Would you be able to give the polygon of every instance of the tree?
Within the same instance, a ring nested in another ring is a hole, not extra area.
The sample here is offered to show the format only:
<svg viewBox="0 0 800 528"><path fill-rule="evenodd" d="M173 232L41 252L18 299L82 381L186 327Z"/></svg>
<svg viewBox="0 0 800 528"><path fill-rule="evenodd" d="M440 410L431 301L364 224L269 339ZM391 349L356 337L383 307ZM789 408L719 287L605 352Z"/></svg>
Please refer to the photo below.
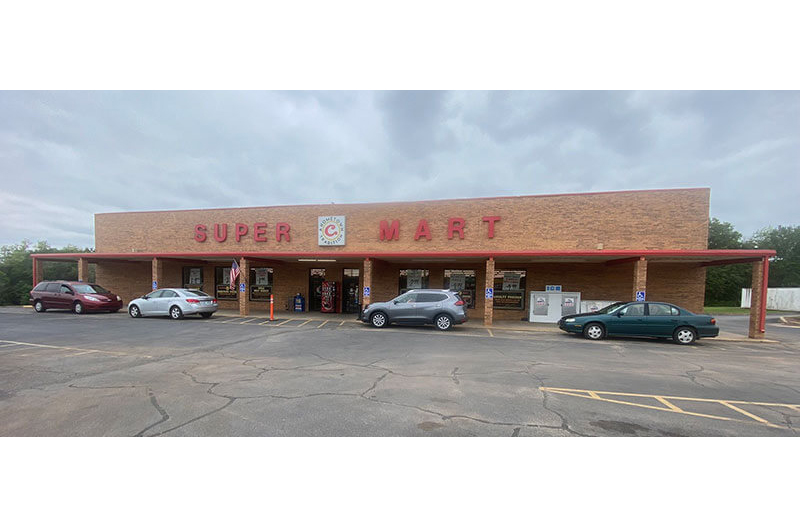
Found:
<svg viewBox="0 0 800 528"><path fill-rule="evenodd" d="M20 244L10 245L0 247L0 305L7 304L27 304L29 300L29 292L32 287L32 260L31 255L35 253L77 253L91 252L95 250L88 248L82 249L73 245L68 245L61 248L54 248L48 245L46 241L39 241L32 249L30 241L24 239ZM43 276L37 279L42 280L55 279L70 280L77 280L77 262L45 262L42 267ZM91 281L91 269L89 278Z"/></svg>
<svg viewBox="0 0 800 528"><path fill-rule="evenodd" d="M751 264L735 264L737 265L712 266L707 268L706 277L705 306L726 306L739 305L741 296L741 289L750 285L752 269ZM743 240L742 234L734 229L733 225L728 222L723 222L715 218L711 218L709 224L708 249L742 249L747 245Z"/></svg>
<svg viewBox="0 0 800 528"><path fill-rule="evenodd" d="M760 230L754 234L750 241L754 247L775 250L777 254L775 258L771 260L769 270L769 287L800 287L800 226L779 226L775 228L769 227Z"/></svg>

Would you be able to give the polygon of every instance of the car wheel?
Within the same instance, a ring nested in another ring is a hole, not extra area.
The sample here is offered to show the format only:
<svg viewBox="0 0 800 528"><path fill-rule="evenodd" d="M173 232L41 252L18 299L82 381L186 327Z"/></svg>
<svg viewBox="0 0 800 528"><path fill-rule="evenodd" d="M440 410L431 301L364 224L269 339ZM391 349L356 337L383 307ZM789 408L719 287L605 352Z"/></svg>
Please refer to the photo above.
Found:
<svg viewBox="0 0 800 528"><path fill-rule="evenodd" d="M39 313L41 313L45 311L46 310L43 305L43 304L40 300L36 300L38 301L35 301L33 306L35 311Z"/></svg>
<svg viewBox="0 0 800 528"><path fill-rule="evenodd" d="M693 343L697 338L697 334L695 330L689 327L681 327L676 329L673 335L673 339L678 343L684 345L688 345Z"/></svg>
<svg viewBox="0 0 800 528"><path fill-rule="evenodd" d="M387 318L385 314L381 312L376 312L370 317L370 321L373 327L380 328L387 326Z"/></svg>
<svg viewBox="0 0 800 528"><path fill-rule="evenodd" d="M606 333L604 327L597 323L591 323L585 327L583 333L584 337L591 340L600 340L604 338Z"/></svg>
<svg viewBox="0 0 800 528"><path fill-rule="evenodd" d="M435 325L438 330L445 331L449 330L452 326L452 319L449 315L443 314L438 315L435 320Z"/></svg>
<svg viewBox="0 0 800 528"><path fill-rule="evenodd" d="M169 313L171 318L175 320L181 319L183 318L183 314L181 309L177 306L172 306L170 309Z"/></svg>
<svg viewBox="0 0 800 528"><path fill-rule="evenodd" d="M73 306L73 311L74 313L79 315L84 313L84 308L81 302L75 302Z"/></svg>
<svg viewBox="0 0 800 528"><path fill-rule="evenodd" d="M138 306L136 305L131 305L129 308L129 315L133 318L138 318L142 316L141 312Z"/></svg>
<svg viewBox="0 0 800 528"><path fill-rule="evenodd" d="M202 313L200 314L202 318L206 319L210 318L213 314L211 313Z"/></svg>

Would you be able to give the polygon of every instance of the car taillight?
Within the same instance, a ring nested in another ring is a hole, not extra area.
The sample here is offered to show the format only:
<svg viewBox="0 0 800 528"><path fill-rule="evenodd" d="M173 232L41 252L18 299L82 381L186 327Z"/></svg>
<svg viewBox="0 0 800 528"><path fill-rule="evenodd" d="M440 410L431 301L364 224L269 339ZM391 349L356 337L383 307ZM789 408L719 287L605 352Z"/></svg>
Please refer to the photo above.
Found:
<svg viewBox="0 0 800 528"><path fill-rule="evenodd" d="M212 298L212 303L217 303L217 299L215 297L213 300Z"/></svg>
<svg viewBox="0 0 800 528"><path fill-rule="evenodd" d="M196 299L190 298L185 300L189 303L198 303L200 302Z"/></svg>
<svg viewBox="0 0 800 528"><path fill-rule="evenodd" d="M455 302L455 305L458 306L463 306L464 304L463 300L459 300Z"/></svg>
<svg viewBox="0 0 800 528"><path fill-rule="evenodd" d="M712 317L710 322L713 326L714 325L716 324L716 320L713 318Z"/></svg>

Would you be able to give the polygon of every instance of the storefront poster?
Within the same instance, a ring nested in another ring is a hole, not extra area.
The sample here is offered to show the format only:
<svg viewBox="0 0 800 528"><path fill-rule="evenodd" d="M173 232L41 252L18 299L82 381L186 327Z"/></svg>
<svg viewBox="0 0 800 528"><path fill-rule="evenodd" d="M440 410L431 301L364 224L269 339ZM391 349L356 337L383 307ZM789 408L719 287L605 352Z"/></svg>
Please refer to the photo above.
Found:
<svg viewBox="0 0 800 528"><path fill-rule="evenodd" d="M465 289L466 285L466 276L463 274L454 274L450 276L450 289L454 291L460 291Z"/></svg>
<svg viewBox="0 0 800 528"><path fill-rule="evenodd" d="M250 301L260 301L264 302L268 301L271 293L271 288L267 286L261 285L251 285L250 290Z"/></svg>
<svg viewBox="0 0 800 528"><path fill-rule="evenodd" d="M407 272L407 289L417 289L422 288L422 269L411 270L410 268Z"/></svg>
<svg viewBox="0 0 800 528"><path fill-rule="evenodd" d="M255 276L255 284L258 286L266 286L269 284L268 279L269 279L268 268L254 268Z"/></svg>
<svg viewBox="0 0 800 528"><path fill-rule="evenodd" d="M524 300L525 292L521 290L511 291L502 290L504 291L494 291L494 301L493 303L494 309L524 309Z"/></svg>
<svg viewBox="0 0 800 528"><path fill-rule="evenodd" d="M201 275L201 268L190 268L189 273L189 285L198 285L202 284Z"/></svg>
<svg viewBox="0 0 800 528"><path fill-rule="evenodd" d="M216 298L219 300L238 300L238 294L236 290L229 289L227 283L222 285L217 285L216 290Z"/></svg>
<svg viewBox="0 0 800 528"><path fill-rule="evenodd" d="M511 273L505 272L503 275L503 280L502 291L508 291L519 290L520 286L521 274L517 273Z"/></svg>

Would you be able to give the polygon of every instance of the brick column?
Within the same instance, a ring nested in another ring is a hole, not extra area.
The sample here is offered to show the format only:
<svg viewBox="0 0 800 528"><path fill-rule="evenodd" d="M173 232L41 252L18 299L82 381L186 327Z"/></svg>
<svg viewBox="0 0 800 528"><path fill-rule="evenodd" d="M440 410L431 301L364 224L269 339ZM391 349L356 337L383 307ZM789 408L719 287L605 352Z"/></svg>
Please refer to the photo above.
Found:
<svg viewBox="0 0 800 528"><path fill-rule="evenodd" d="M360 292L361 296L361 305L363 311L370 303L371 295L365 295L364 293L368 287L371 293L372 275L372 266L373 262L368 258L365 258L363 265L363 280L362 285L364 289Z"/></svg>
<svg viewBox="0 0 800 528"><path fill-rule="evenodd" d="M633 283L632 287L631 300L636 301L636 291L646 291L647 275L647 262L645 257L641 257L636 261L634 262L633 273Z"/></svg>
<svg viewBox="0 0 800 528"><path fill-rule="evenodd" d="M491 256L486 262L485 289L494 288L495 262ZM485 290L484 293L484 326L492 326L493 322L493 299L486 299Z"/></svg>
<svg viewBox="0 0 800 528"><path fill-rule="evenodd" d="M164 278L163 261L155 257L152 260L152 282L156 283L156 288L160 288L164 286L162 282Z"/></svg>
<svg viewBox="0 0 800 528"><path fill-rule="evenodd" d="M242 257L239 264L240 268L240 274L239 278L240 284L245 284L245 292L239 291L238 294L240 315L247 316L250 312L249 287L248 283L250 275L249 272L249 263L246 258Z"/></svg>
<svg viewBox="0 0 800 528"><path fill-rule="evenodd" d="M33 273L32 277L33 287L35 287L40 281L44 280L43 271L43 265L42 261L34 257L33 259Z"/></svg>
<svg viewBox="0 0 800 528"><path fill-rule="evenodd" d="M88 263L89 265L88 259L83 257L78 258L78 281L85 282L89 282L89 270Z"/></svg>
<svg viewBox="0 0 800 528"><path fill-rule="evenodd" d="M766 296L766 292L768 281L768 258L761 261L753 263L752 268L751 296L748 338L763 339L765 335Z"/></svg>

